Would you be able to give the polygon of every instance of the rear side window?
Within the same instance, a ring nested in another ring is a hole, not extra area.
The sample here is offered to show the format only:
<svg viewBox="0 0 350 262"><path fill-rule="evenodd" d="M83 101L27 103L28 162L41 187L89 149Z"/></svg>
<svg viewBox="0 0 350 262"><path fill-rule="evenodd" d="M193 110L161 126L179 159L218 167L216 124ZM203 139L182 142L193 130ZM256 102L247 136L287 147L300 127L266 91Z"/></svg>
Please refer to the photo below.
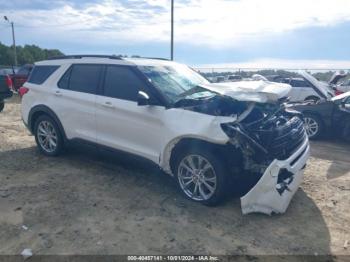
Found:
<svg viewBox="0 0 350 262"><path fill-rule="evenodd" d="M76 65L71 66L62 77L58 84L59 88L66 89L73 91L94 94L96 94L100 80L101 73L102 69L102 65L88 64Z"/></svg>
<svg viewBox="0 0 350 262"><path fill-rule="evenodd" d="M292 80L291 82L291 86L294 87L311 87L308 83L308 82L301 80Z"/></svg>
<svg viewBox="0 0 350 262"><path fill-rule="evenodd" d="M37 84L41 84L45 82L59 67L60 66L35 66L30 75L28 81L30 83Z"/></svg>
<svg viewBox="0 0 350 262"><path fill-rule="evenodd" d="M127 67L117 66L107 66L106 71L105 78L104 91L104 95L110 97L115 98L132 101L137 101L137 97L138 91L142 90L143 86L144 85L142 81L131 69Z"/></svg>

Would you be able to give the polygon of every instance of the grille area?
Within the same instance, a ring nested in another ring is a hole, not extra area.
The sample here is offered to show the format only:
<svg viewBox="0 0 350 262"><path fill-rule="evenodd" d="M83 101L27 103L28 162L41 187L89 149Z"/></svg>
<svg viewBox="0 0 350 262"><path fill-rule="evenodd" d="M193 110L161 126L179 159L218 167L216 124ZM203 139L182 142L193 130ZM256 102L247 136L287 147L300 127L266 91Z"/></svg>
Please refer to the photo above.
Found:
<svg viewBox="0 0 350 262"><path fill-rule="evenodd" d="M294 117L288 121L288 122L281 126L277 127L274 133L274 138L271 143L269 147L270 153L276 158L280 160L286 159L296 151L306 138L306 134L303 123L301 119L297 117Z"/></svg>

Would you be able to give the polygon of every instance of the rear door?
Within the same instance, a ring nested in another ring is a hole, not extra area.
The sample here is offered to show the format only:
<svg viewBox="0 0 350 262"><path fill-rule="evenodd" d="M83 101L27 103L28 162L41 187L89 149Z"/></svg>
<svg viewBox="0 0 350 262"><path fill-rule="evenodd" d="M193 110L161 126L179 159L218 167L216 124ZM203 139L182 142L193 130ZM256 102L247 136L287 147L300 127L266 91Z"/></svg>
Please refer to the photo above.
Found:
<svg viewBox="0 0 350 262"><path fill-rule="evenodd" d="M137 97L138 91L144 91L153 99L151 95L147 90L145 81L140 77L133 67L127 66L122 66L108 65L105 69L105 75L103 88L97 97L96 104L97 137L98 143L106 146L125 151L142 156L158 163L161 148L162 136L164 126L161 120L166 107L158 106L138 106L137 101Z"/></svg>
<svg viewBox="0 0 350 262"><path fill-rule="evenodd" d="M73 64L65 73L60 80L57 87L54 92L53 108L55 112L58 116L65 130L66 134L69 139L78 138L94 142L96 142L96 120L95 113L96 93L101 82L102 70L103 66L96 64Z"/></svg>

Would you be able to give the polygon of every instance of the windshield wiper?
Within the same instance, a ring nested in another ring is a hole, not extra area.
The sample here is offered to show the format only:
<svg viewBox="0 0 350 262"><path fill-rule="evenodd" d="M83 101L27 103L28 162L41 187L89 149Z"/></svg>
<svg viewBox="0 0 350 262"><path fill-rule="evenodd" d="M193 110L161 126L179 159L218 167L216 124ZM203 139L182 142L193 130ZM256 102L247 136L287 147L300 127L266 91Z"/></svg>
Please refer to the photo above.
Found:
<svg viewBox="0 0 350 262"><path fill-rule="evenodd" d="M182 99L195 93L198 93L203 91L207 91L208 90L202 87L197 85L197 86L194 87L182 93L177 97L180 98L176 101L182 100Z"/></svg>

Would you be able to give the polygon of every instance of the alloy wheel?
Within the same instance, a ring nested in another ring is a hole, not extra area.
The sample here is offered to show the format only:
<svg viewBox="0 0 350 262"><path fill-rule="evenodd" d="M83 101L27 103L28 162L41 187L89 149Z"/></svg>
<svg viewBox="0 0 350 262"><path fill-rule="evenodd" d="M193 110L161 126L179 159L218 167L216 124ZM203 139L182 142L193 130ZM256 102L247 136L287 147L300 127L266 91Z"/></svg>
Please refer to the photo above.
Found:
<svg viewBox="0 0 350 262"><path fill-rule="evenodd" d="M304 124L306 132L309 137L314 137L319 131L319 126L318 122L314 119L310 117L305 117L304 120Z"/></svg>
<svg viewBox="0 0 350 262"><path fill-rule="evenodd" d="M201 201L210 199L216 191L217 183L217 177L215 171L213 167L207 159L199 155L187 155L180 163L178 169L178 178L181 188L186 195L192 199L197 201Z"/></svg>
<svg viewBox="0 0 350 262"><path fill-rule="evenodd" d="M58 141L58 137L56 131L54 127L51 122L45 121L43 121L39 123L37 130L38 141L40 145L46 152L51 153L55 151L57 147Z"/></svg>

